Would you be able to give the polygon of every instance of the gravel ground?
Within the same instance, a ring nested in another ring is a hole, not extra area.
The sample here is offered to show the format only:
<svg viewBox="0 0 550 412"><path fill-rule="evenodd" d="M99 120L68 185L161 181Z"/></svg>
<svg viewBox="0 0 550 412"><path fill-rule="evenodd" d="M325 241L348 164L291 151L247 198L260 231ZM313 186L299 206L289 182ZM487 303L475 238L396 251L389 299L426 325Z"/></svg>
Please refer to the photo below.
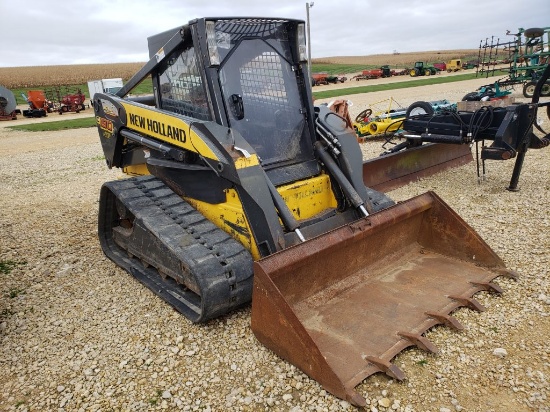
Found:
<svg viewBox="0 0 550 412"><path fill-rule="evenodd" d="M9 263L10 272L0 271L0 409L8 411L93 411L142 410L235 411L351 411L355 408L325 392L316 382L257 343L250 329L249 307L201 326L193 325L104 257L96 235L97 201L101 183L118 177L120 172L106 169L95 129L72 130L52 133L27 133L0 128L0 262ZM433 189L484 238L510 268L520 273L520 280L496 279L505 292L499 297L482 292L475 296L488 309L483 314L460 308L454 315L467 327L462 333L438 326L425 335L441 349L437 357L412 348L403 352L393 361L406 372L408 380L400 384L380 374L370 377L356 388L368 400L367 411L496 411L550 411L550 349L549 230L550 182L547 171L550 160L550 149L528 151L517 194L506 191L514 162L489 162L487 180L478 185L473 163L424 179L389 193L397 201ZM448 99L458 101L479 80L393 91L393 97L403 105L419 100ZM371 103L389 97L387 93L350 96L353 116ZM365 156L381 151L379 140L362 144Z"/></svg>

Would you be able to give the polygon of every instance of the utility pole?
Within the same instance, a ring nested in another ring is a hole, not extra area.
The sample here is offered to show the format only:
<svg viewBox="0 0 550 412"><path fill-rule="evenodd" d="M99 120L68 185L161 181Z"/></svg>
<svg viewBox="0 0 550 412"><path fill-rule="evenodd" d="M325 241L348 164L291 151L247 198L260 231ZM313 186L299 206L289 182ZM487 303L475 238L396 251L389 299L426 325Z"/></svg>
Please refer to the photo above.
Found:
<svg viewBox="0 0 550 412"><path fill-rule="evenodd" d="M306 3L306 16L307 36L308 58L308 76L311 77L311 43L310 30L310 26L309 9L313 7L314 6L314 2L308 3L310 2Z"/></svg>

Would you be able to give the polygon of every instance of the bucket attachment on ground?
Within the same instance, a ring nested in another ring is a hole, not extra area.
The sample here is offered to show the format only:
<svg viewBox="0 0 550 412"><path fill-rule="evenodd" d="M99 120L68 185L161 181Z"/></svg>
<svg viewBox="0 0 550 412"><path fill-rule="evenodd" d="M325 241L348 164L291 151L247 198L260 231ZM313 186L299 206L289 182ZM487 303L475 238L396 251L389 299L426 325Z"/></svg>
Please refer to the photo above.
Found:
<svg viewBox="0 0 550 412"><path fill-rule="evenodd" d="M258 340L282 358L295 365L333 394L357 406L365 406L365 399L353 388L370 375L381 371L399 381L406 376L391 360L403 349L415 345L432 353L438 349L421 334L441 323L461 330L461 324L450 314L463 305L479 311L485 308L471 296L482 290L501 292L492 280L501 275L516 277L474 230L434 193L428 192L256 262L252 306L252 328Z"/></svg>

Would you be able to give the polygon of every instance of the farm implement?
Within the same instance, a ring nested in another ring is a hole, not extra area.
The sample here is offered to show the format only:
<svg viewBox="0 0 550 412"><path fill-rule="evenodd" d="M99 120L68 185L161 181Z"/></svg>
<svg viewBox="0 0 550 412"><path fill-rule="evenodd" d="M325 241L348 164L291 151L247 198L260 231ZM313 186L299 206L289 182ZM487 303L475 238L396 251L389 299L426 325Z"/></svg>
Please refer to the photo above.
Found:
<svg viewBox="0 0 550 412"><path fill-rule="evenodd" d="M492 100L501 99L508 97L513 92L508 88L501 88L500 82L496 82L490 85L481 86L477 91L468 93L462 98L462 101L488 101Z"/></svg>
<svg viewBox="0 0 550 412"><path fill-rule="evenodd" d="M428 113L417 112L409 116L403 121L401 137L407 139L386 153L393 153L418 147L425 143L442 143L448 145L476 145L477 172L479 181L485 180L485 160L507 160L516 158L515 164L508 190L517 191L519 179L526 153L528 149L541 149L548 146L550 142L550 135L539 127L537 121L539 108L543 108L550 117L550 102L538 102L550 74L550 67L547 66L535 86L534 95L530 104L516 104L503 107L495 107L488 105L479 107L475 111ZM541 138L533 133L534 126L546 135ZM485 141L492 141L491 145L485 145ZM482 175L480 171L480 159L482 168Z"/></svg>
<svg viewBox="0 0 550 412"><path fill-rule="evenodd" d="M311 78L312 87L313 86L325 85L339 83L344 83L347 79L347 77L340 75L333 75L326 73L312 73Z"/></svg>
<svg viewBox="0 0 550 412"><path fill-rule="evenodd" d="M9 120L16 120L17 118L18 111L16 108L16 100L14 94L8 89L0 85L0 121Z"/></svg>
<svg viewBox="0 0 550 412"><path fill-rule="evenodd" d="M390 98L374 103L357 115L353 124L353 127L358 137L362 138L381 135L395 132L400 128L401 124L405 117L406 113L406 108L401 107L391 96Z"/></svg>
<svg viewBox="0 0 550 412"><path fill-rule="evenodd" d="M459 59L453 59L446 63L446 65L445 70L449 73L458 71L463 70L463 65L461 60Z"/></svg>
<svg viewBox="0 0 550 412"><path fill-rule="evenodd" d="M456 110L456 104L452 104L446 100L442 100L429 102L416 102L407 107L403 107L392 98L390 98L373 104L368 108L359 113L356 117L353 127L358 137L363 138L370 136L375 136L392 134L396 132L400 129L405 118L418 114L432 114L449 110L453 111ZM387 104L387 107L381 108L381 104Z"/></svg>
<svg viewBox="0 0 550 412"><path fill-rule="evenodd" d="M51 109L61 114L69 112L74 112L78 113L83 110L85 110L85 96L80 89L75 89L67 87L59 86L45 90L45 92L48 99L51 103Z"/></svg>
<svg viewBox="0 0 550 412"><path fill-rule="evenodd" d="M381 156L363 161L363 181L366 186L383 192L387 192L412 182L420 178L427 177L440 172L467 164L473 160L469 146L441 144L425 144L392 153L385 153ZM405 118L409 115L441 112L445 110L455 111L456 105L444 100L428 102L416 102L407 107L404 112ZM350 101L342 99L337 99L327 104L329 109L342 117L348 129L355 131L348 108L354 104ZM361 121L361 117L368 113L369 109L365 109L358 117ZM368 135L356 139L360 142L365 142ZM399 116L403 116L403 110L396 110ZM392 142L387 139L383 147ZM394 133L385 134L391 137Z"/></svg>
<svg viewBox="0 0 550 412"><path fill-rule="evenodd" d="M377 69L365 70L364 69L360 75L353 76L351 79L355 79L356 81L363 80L382 78L390 77L395 74L395 71L390 69L388 65L384 65Z"/></svg>
<svg viewBox="0 0 550 412"><path fill-rule="evenodd" d="M23 93L22 97L26 100L30 108L23 110L23 116L33 118L46 117L47 113L51 113L53 108L52 102L45 95L44 91L40 90L29 90L25 96Z"/></svg>
<svg viewBox="0 0 550 412"><path fill-rule="evenodd" d="M326 85L329 84L328 80L329 74L327 73L312 73L311 76L311 82L312 86Z"/></svg>
<svg viewBox="0 0 550 412"><path fill-rule="evenodd" d="M494 83L493 88L497 85L502 89L510 89L517 85L523 85L523 95L527 98L533 98L535 87L543 72L548 65L550 56L550 27L539 28L519 29L516 34L506 33L515 37L513 41L500 42L500 38L495 39L492 35L490 43L488 38L480 42L478 59L480 67L477 73L482 76L488 77L500 73L507 73L507 76ZM550 96L550 81L542 84L541 96Z"/></svg>

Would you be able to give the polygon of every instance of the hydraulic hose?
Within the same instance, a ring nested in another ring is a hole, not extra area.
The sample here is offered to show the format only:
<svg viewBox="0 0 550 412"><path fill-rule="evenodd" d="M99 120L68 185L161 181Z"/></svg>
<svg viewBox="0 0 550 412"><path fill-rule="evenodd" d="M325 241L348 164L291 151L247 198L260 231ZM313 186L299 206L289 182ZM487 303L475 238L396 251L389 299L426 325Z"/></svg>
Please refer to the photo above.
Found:
<svg viewBox="0 0 550 412"><path fill-rule="evenodd" d="M365 203L353 186L338 166L335 161L327 151L321 142L317 141L314 146L315 153L318 157L325 165L334 178L340 186L346 197L356 209L359 209L367 217L373 210L372 205L366 203L367 211L365 208Z"/></svg>

